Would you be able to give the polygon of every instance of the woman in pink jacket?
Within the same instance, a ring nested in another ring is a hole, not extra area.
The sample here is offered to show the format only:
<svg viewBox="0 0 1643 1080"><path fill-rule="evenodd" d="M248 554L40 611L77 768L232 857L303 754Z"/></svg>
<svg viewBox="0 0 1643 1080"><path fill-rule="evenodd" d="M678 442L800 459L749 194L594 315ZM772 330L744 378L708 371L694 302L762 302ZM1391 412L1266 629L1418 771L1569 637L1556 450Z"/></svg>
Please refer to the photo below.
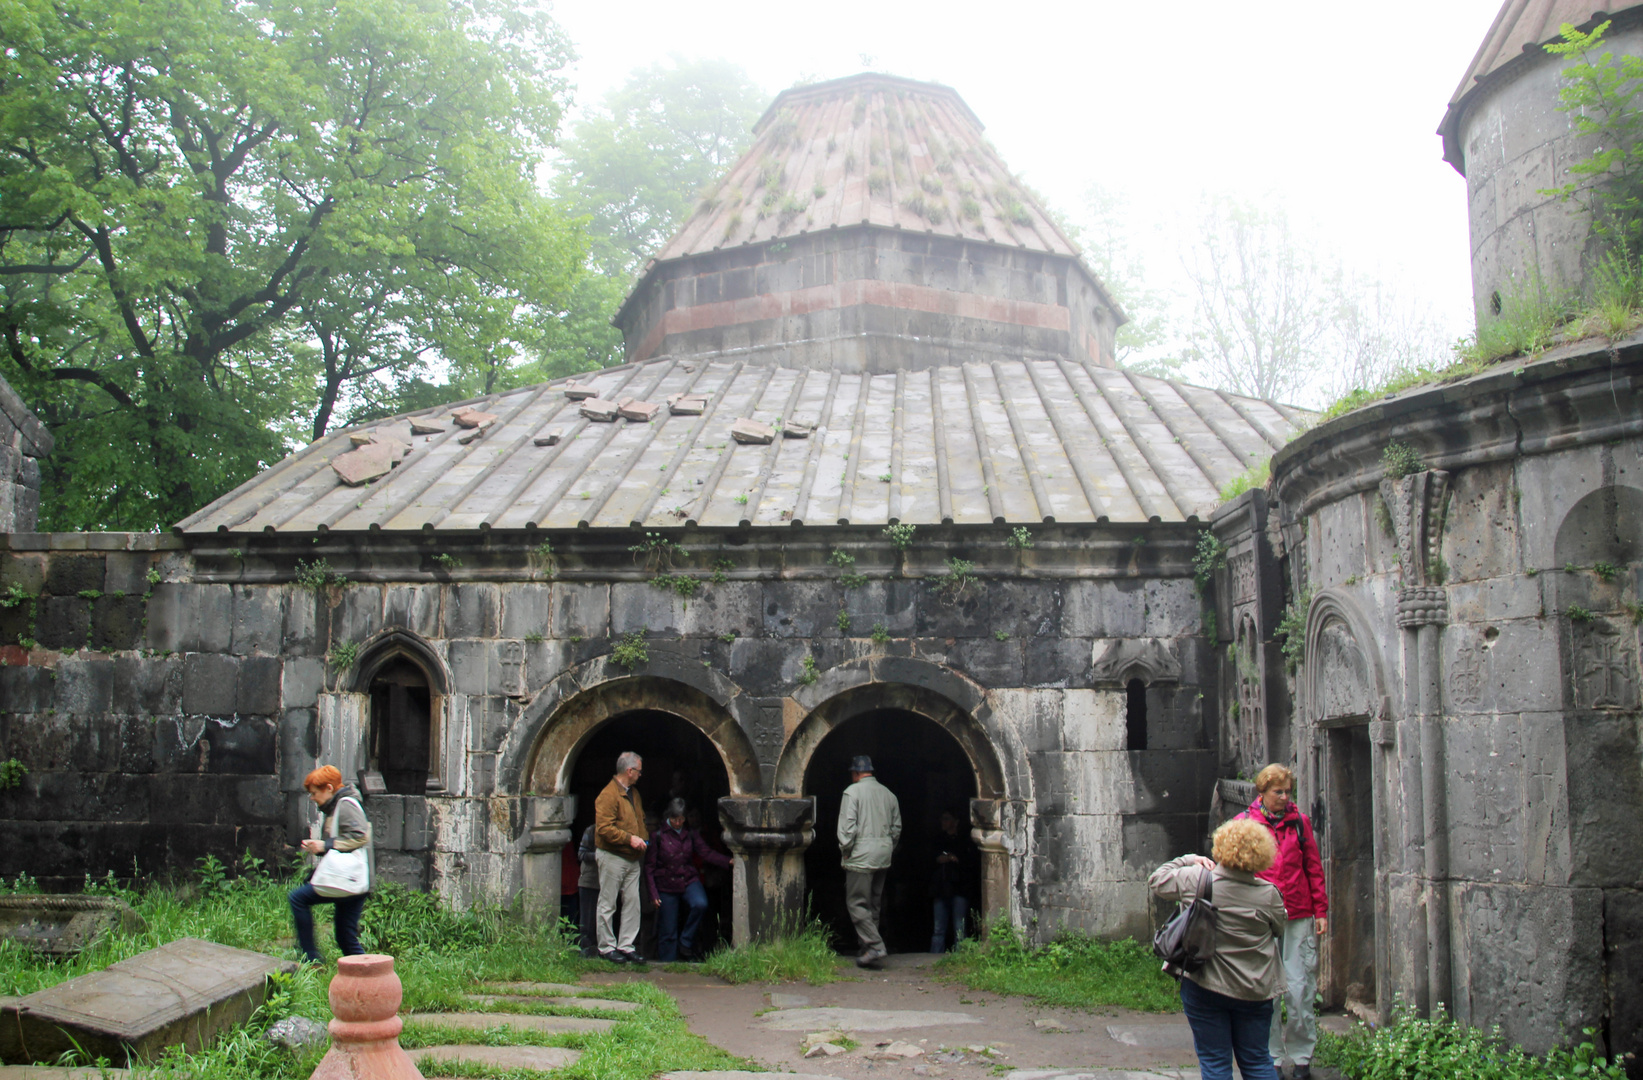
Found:
<svg viewBox="0 0 1643 1080"><path fill-rule="evenodd" d="M1279 948L1287 984L1282 1009L1274 1008L1269 1046L1275 1067L1280 1071L1286 1055L1293 1063L1292 1080L1310 1080L1310 1063L1318 1039L1314 1001L1317 990L1317 938L1326 933L1328 909L1323 870L1311 822L1294 804L1294 772L1280 764L1268 764L1256 777L1257 800L1241 817L1260 821L1274 834L1279 854L1270 867L1256 875L1277 887L1284 900L1288 924Z"/></svg>

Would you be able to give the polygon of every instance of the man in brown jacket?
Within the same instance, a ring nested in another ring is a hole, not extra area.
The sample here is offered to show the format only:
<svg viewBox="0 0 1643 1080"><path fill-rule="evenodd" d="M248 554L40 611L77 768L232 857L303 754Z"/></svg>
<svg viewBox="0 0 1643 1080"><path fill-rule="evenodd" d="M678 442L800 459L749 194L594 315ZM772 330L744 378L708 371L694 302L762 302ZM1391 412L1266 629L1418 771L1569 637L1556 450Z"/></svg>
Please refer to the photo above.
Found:
<svg viewBox="0 0 1643 1080"><path fill-rule="evenodd" d="M600 957L618 963L642 963L635 946L640 926L640 882L643 857L649 842L641 796L635 787L642 773L642 758L631 750L617 757L615 776L595 800L595 839L599 886L596 933ZM613 923L620 903L620 942L616 938Z"/></svg>

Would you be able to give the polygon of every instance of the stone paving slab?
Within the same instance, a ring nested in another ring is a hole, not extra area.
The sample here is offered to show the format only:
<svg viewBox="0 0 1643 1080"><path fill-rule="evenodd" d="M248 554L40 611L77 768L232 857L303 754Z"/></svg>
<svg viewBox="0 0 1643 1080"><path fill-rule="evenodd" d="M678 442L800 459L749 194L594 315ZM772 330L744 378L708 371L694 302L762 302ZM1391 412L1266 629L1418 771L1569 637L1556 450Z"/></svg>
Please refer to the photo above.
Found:
<svg viewBox="0 0 1643 1080"><path fill-rule="evenodd" d="M791 1009L809 1006L811 999L805 995L789 993L773 992L769 994L770 1004L777 1009Z"/></svg>
<svg viewBox="0 0 1643 1080"><path fill-rule="evenodd" d="M641 1008L639 1003L592 997L574 997L521 994L490 995L486 994L466 994L466 999L482 1004L492 1004L500 1002L543 1005L555 1007L613 1011L618 1012L634 1012Z"/></svg>
<svg viewBox="0 0 1643 1080"><path fill-rule="evenodd" d="M501 1070L526 1069L550 1071L574 1064L582 1054L581 1050L530 1046L492 1046L472 1044L455 1044L414 1049L407 1052L417 1064L427 1059L442 1063L476 1064ZM429 1075L441 1075L436 1068L424 1071Z"/></svg>
<svg viewBox="0 0 1643 1080"><path fill-rule="evenodd" d="M1112 1039L1129 1046L1151 1049L1192 1049L1194 1045L1190 1025L1182 1023L1107 1025L1107 1033Z"/></svg>
<svg viewBox="0 0 1643 1080"><path fill-rule="evenodd" d="M588 992L592 988L585 986L547 982L503 982L483 984L486 988L507 993L551 995L575 995Z"/></svg>
<svg viewBox="0 0 1643 1080"><path fill-rule="evenodd" d="M275 971L295 971L295 965L269 956L198 939L184 938L10 1002L0 1012L0 1059L15 1064L54 1059L75 1048L96 1058L125 1062L129 1054L141 1059L157 1056L162 1049L176 1045L193 1053L213 1040L219 1033L246 1021L266 997L268 976Z"/></svg>
<svg viewBox="0 0 1643 1080"><path fill-rule="evenodd" d="M756 1023L770 1029L788 1031L837 1030L855 1032L873 1032L940 1027L981 1023L980 1018L966 1013L923 1010L878 1010L831 1007L776 1010L758 1017Z"/></svg>
<svg viewBox="0 0 1643 1080"><path fill-rule="evenodd" d="M42 1066L36 1065L0 1066L0 1080L125 1080L133 1075L129 1070L111 1068Z"/></svg>
<svg viewBox="0 0 1643 1080"><path fill-rule="evenodd" d="M1097 1069L1042 1069L1016 1070L1005 1074L1005 1080L1200 1080L1200 1070L1195 1068L1185 1069L1160 1068L1151 1070Z"/></svg>
<svg viewBox="0 0 1643 1080"><path fill-rule="evenodd" d="M413 1013L403 1017L407 1026L435 1026L468 1030L480 1030L497 1027L503 1027L518 1031L557 1033L602 1033L614 1026L615 1021L606 1019L549 1016L513 1013L483 1013L454 1012L450 1013Z"/></svg>
<svg viewBox="0 0 1643 1080"><path fill-rule="evenodd" d="M780 1077L780 1080L842 1080L837 1077L818 1074L802 1073L778 1073L739 1071L679 1071L661 1074L660 1080L772 1080L772 1077Z"/></svg>

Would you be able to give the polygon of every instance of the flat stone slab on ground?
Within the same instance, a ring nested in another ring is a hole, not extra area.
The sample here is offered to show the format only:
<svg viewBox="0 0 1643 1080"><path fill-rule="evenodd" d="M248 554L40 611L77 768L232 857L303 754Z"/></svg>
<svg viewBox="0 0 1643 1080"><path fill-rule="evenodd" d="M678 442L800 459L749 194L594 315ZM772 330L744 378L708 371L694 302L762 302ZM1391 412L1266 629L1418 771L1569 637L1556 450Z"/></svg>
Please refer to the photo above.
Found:
<svg viewBox="0 0 1643 1080"><path fill-rule="evenodd" d="M615 1021L607 1019L550 1016L514 1013L484 1013L453 1012L449 1013L412 1013L403 1018L408 1026L435 1026L468 1030L481 1030L497 1027L504 1027L520 1031L556 1033L602 1033L614 1026Z"/></svg>
<svg viewBox="0 0 1643 1080"><path fill-rule="evenodd" d="M777 1030L806 1031L834 1029L855 1032L871 1032L927 1028L980 1023L979 1018L966 1013L917 1010L878 1010L822 1007L779 1010L765 1014L755 1021L765 1027Z"/></svg>
<svg viewBox="0 0 1643 1080"><path fill-rule="evenodd" d="M641 1007L638 1003L590 997L551 996L531 994L513 994L501 995L467 994L468 999L481 1004L493 1004L499 1002L523 1004L537 1004L555 1007L628 1012L636 1011Z"/></svg>
<svg viewBox="0 0 1643 1080"><path fill-rule="evenodd" d="M1129 1046L1154 1049L1194 1048L1190 1025L1183 1023L1161 1024L1107 1025L1107 1032L1114 1040Z"/></svg>
<svg viewBox="0 0 1643 1080"><path fill-rule="evenodd" d="M538 995L574 995L588 992L592 988L585 986L546 982L505 982L482 984L486 991Z"/></svg>
<svg viewBox="0 0 1643 1080"><path fill-rule="evenodd" d="M131 1056L146 1059L173 1044L195 1052L228 1028L244 1022L266 999L268 975L276 971L295 972L294 963L198 939L184 938L19 999L0 1009L0 1061L25 1064L32 1059L56 1060L62 1053L78 1048L89 1055L123 1063Z"/></svg>
<svg viewBox="0 0 1643 1080"><path fill-rule="evenodd" d="M0 936L26 946L37 952L55 956L73 956L103 934L117 928L136 935L146 930L146 923L123 901L117 898L79 895L23 895L0 896Z"/></svg>
<svg viewBox="0 0 1643 1080"><path fill-rule="evenodd" d="M494 1046L470 1044L458 1044L413 1049L406 1052L418 1063L430 1058L437 1062L475 1064L501 1070L516 1069L528 1069L546 1071L567 1067L575 1063L581 1055L581 1050L531 1046ZM427 1070L429 1075L441 1075L437 1069Z"/></svg>
<svg viewBox="0 0 1643 1080"><path fill-rule="evenodd" d="M1146 1070L1106 1069L1044 1069L1016 1070L1005 1074L1005 1080L1200 1080L1200 1070L1196 1068L1183 1069L1159 1068Z"/></svg>
<svg viewBox="0 0 1643 1080"><path fill-rule="evenodd" d="M132 1075L129 1070L112 1068L43 1066L35 1065L0 1066L0 1080L125 1080Z"/></svg>
<svg viewBox="0 0 1643 1080"><path fill-rule="evenodd" d="M660 1080L770 1080L774 1077L780 1077L780 1080L842 1080L838 1077L808 1073L779 1073L739 1071L677 1071L660 1075Z"/></svg>
<svg viewBox="0 0 1643 1080"><path fill-rule="evenodd" d="M787 993L773 992L768 995L772 1006L778 1009L787 1009L807 1007L810 1003L810 998L804 995Z"/></svg>

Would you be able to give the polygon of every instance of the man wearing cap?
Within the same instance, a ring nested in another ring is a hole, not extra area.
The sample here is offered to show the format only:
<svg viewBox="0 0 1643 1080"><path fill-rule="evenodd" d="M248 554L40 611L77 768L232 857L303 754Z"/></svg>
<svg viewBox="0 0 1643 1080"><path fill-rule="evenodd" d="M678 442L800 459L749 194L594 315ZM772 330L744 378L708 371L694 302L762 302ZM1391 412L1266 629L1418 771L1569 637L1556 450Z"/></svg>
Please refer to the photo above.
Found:
<svg viewBox="0 0 1643 1080"><path fill-rule="evenodd" d="M846 879L846 906L862 946L857 965L870 968L887 955L879 928L885 879L902 827L898 799L875 779L871 759L863 754L854 758L850 766L852 782L843 794L837 832Z"/></svg>

